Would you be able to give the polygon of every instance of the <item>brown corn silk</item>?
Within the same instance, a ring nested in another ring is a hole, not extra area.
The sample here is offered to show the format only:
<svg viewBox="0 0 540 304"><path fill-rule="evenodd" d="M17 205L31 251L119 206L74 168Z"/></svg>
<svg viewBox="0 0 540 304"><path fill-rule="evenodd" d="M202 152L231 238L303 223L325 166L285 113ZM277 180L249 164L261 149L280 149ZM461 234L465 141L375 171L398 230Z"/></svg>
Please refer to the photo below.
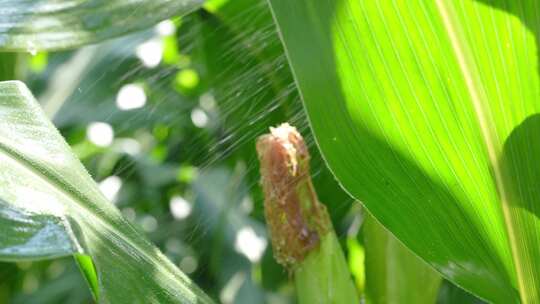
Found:
<svg viewBox="0 0 540 304"><path fill-rule="evenodd" d="M260 164L261 182L265 196L265 215L270 234L275 257L278 262L291 271L301 262L312 249L317 248L322 237L332 229L328 213L324 205L319 202L311 180L309 165L310 156L303 138L295 128L286 123L274 128L270 128L270 133L259 137L257 144L257 148Z"/></svg>

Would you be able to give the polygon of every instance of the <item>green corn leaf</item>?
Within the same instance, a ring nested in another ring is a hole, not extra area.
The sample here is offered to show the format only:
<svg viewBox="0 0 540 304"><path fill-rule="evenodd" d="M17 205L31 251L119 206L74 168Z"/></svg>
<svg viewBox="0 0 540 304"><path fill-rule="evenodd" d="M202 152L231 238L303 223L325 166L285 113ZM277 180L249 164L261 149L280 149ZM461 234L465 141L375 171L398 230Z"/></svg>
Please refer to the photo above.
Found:
<svg viewBox="0 0 540 304"><path fill-rule="evenodd" d="M539 2L530 0L467 0L355 1L269 0L319 146L328 164L345 189L364 204L374 216L400 240L454 283L489 301L500 303L540 303L540 186L540 140L540 87L538 71Z"/></svg>
<svg viewBox="0 0 540 304"><path fill-rule="evenodd" d="M190 12L202 4L204 0L101 0L79 1L31 0L0 0L0 49L4 50L28 51L66 49L100 41L135 31L145 29L158 22L173 16L182 15Z"/></svg>
<svg viewBox="0 0 540 304"><path fill-rule="evenodd" d="M60 135L46 117L24 84L13 82L0 82L0 232L0 260L15 261L75 255L78 263L100 303L208 303L212 302L197 287L131 225L121 217L119 212L99 191L96 185Z"/></svg>

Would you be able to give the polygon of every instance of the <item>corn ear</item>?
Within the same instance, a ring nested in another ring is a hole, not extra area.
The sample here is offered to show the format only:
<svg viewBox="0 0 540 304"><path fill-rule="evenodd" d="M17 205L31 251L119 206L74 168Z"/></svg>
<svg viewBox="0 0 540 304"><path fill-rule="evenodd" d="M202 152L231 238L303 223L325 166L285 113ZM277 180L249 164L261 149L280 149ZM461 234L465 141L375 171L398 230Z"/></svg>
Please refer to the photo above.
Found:
<svg viewBox="0 0 540 304"><path fill-rule="evenodd" d="M260 137L257 142L257 149L260 161L261 181L265 197L265 215L272 243L275 259L287 269L294 278L299 304L326 303L358 303L358 296L351 278L345 258L338 241L325 206L319 202L311 180L309 169L309 153L302 137L295 129L286 123L276 128L270 128L270 133Z"/></svg>

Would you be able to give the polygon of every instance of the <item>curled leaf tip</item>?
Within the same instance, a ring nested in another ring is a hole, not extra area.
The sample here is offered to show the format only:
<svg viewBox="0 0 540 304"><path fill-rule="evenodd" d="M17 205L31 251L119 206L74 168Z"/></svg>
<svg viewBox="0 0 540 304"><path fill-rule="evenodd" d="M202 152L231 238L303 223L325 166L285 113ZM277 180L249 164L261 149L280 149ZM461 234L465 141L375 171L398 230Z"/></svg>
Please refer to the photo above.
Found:
<svg viewBox="0 0 540 304"><path fill-rule="evenodd" d="M271 238L275 257L278 262L290 270L303 260L308 253L319 245L321 237L331 228L330 220L324 205L319 202L312 183L309 170L309 152L303 139L297 129L285 123L275 128L270 128L270 133L260 136L256 144L260 164L261 182L265 196L265 215Z"/></svg>

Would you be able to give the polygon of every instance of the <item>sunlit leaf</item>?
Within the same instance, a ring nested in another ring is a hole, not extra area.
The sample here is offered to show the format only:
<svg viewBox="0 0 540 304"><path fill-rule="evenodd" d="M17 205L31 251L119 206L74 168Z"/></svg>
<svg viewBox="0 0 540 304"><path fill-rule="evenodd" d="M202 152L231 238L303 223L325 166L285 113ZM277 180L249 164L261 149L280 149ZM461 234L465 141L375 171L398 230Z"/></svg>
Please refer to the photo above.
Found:
<svg viewBox="0 0 540 304"><path fill-rule="evenodd" d="M38 259L63 256L72 254L88 256L92 260L78 258L79 263L92 287L96 285L97 276L99 303L206 303L211 302L201 291L130 224L121 217L117 209L106 200L81 164L73 155L61 136L47 119L26 87L21 82L2 82L0 87L0 229L3 233L0 237L0 260Z"/></svg>
<svg viewBox="0 0 540 304"><path fill-rule="evenodd" d="M537 41L540 17L538 1L513 0L358 1L350 0L312 2L308 0L289 1L270 0L288 55L320 148L331 169L347 191L364 203L371 213L399 239L453 282L487 300L500 303L535 303L540 301L540 189L539 185L540 125L540 87L538 74Z"/></svg>
<svg viewBox="0 0 540 304"><path fill-rule="evenodd" d="M42 50L62 49L74 47L96 42L146 28L172 16L182 15L193 10L203 3L203 0L99 0L81 1L27 0L0 0L0 50L20 50L32 53Z"/></svg>

